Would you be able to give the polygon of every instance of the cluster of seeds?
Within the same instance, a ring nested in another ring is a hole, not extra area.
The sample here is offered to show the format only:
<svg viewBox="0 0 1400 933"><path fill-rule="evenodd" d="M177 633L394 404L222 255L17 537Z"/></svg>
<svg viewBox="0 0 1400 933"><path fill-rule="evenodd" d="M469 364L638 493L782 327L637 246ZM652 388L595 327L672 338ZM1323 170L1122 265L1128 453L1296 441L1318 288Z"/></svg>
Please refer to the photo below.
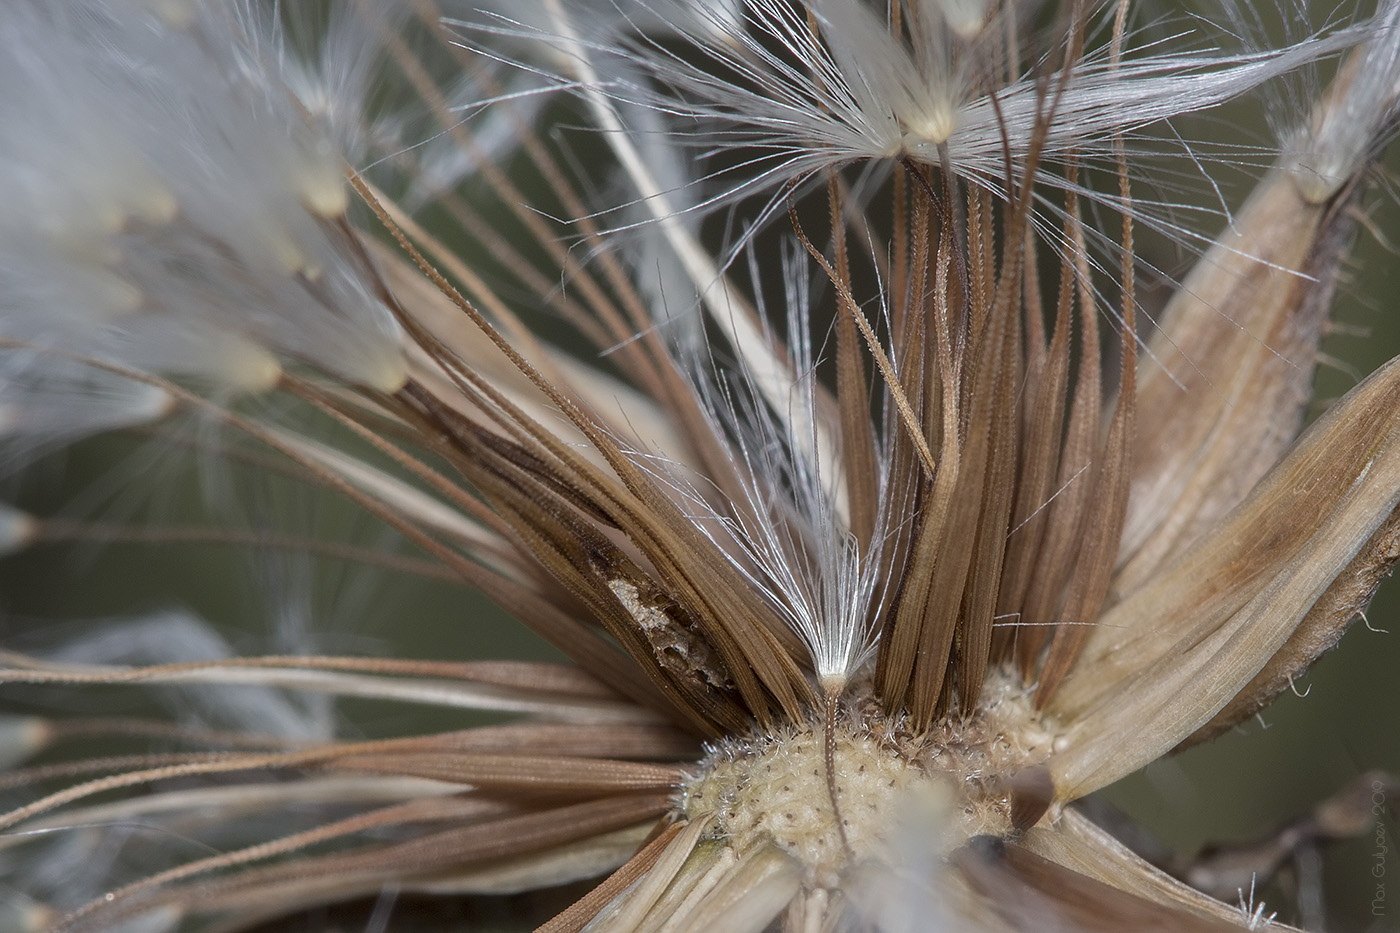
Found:
<svg viewBox="0 0 1400 933"><path fill-rule="evenodd" d="M1054 744L1054 733L1034 715L1027 692L1010 676L997 676L988 683L985 703L971 717L942 719L932 731L918 736L908 729L905 715L888 716L868 693L861 693L841 706L829 732L837 805L833 808L827 774L827 724L820 718L729 739L715 745L683 787L681 807L687 817L713 820L713 835L723 838L741 854L758 845L775 844L800 862L812 886L835 887L848 861L899 864L897 827L918 814L937 813L937 848L957 845L978 834L1004 835L1011 830L1011 786L1002 778L1045 762ZM839 807L841 831L833 817Z"/></svg>

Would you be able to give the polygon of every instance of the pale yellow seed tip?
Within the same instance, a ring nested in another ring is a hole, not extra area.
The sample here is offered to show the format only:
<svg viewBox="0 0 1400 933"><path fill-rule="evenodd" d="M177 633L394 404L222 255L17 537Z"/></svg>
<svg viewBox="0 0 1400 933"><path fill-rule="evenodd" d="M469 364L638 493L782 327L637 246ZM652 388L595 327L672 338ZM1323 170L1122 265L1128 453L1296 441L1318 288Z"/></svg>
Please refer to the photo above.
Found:
<svg viewBox="0 0 1400 933"><path fill-rule="evenodd" d="M0 768L9 769L16 767L46 747L52 738L52 730L47 721L38 717L26 716L0 716Z"/></svg>
<svg viewBox="0 0 1400 933"><path fill-rule="evenodd" d="M906 139L913 142L907 148L916 152L931 145L935 147L947 142L956 130L958 125L958 115L955 107L951 105L938 105L908 123Z"/></svg>
<svg viewBox="0 0 1400 933"><path fill-rule="evenodd" d="M282 229L269 229L266 233L265 243L273 260L281 271L290 276L301 276L310 278L304 274L311 265L302 251L291 238Z"/></svg>
<svg viewBox="0 0 1400 933"><path fill-rule="evenodd" d="M257 345L239 340L232 340L227 347L221 347L219 355L220 362L217 377L228 383L236 391L252 394L260 394L276 388L282 377L283 369L277 358L271 353Z"/></svg>
<svg viewBox="0 0 1400 933"><path fill-rule="evenodd" d="M300 196L303 206L313 214L325 220L336 220L343 216L349 208L349 195L342 175L318 172L306 176L300 186Z"/></svg>
<svg viewBox="0 0 1400 933"><path fill-rule="evenodd" d="M263 354L260 359L245 369L245 380L243 384L250 393L261 393L270 391L277 386L281 379L283 370L279 362L269 354Z"/></svg>
<svg viewBox="0 0 1400 933"><path fill-rule="evenodd" d="M987 0L940 0L944 19L951 31L959 38L965 41L971 41L981 33L986 23L988 7Z"/></svg>
<svg viewBox="0 0 1400 933"><path fill-rule="evenodd" d="M177 406L175 397L160 387L152 385L144 385L140 396L133 401L130 412L131 420L135 422L159 420L173 413Z"/></svg>
<svg viewBox="0 0 1400 933"><path fill-rule="evenodd" d="M981 33L984 27L984 19L980 15L975 17L969 16L955 18L949 17L947 21L949 27L958 38L966 42L976 39Z"/></svg>
<svg viewBox="0 0 1400 933"><path fill-rule="evenodd" d="M145 4L149 10L174 29L183 30L188 28L193 24L195 13L193 5L185 0L145 0Z"/></svg>
<svg viewBox="0 0 1400 933"><path fill-rule="evenodd" d="M395 352L392 357L381 360L371 373L361 375L366 386L388 394L393 394L404 388L410 378L407 362L401 354Z"/></svg>
<svg viewBox="0 0 1400 933"><path fill-rule="evenodd" d="M0 504L0 555L7 555L23 549L33 542L38 533L38 523L32 516L13 508ZM0 409L0 436L4 433L5 412ZM4 743L3 729L0 729L0 749Z"/></svg>
<svg viewBox="0 0 1400 933"><path fill-rule="evenodd" d="M126 210L114 200L96 201L91 208L91 217L96 229L108 234L115 234L123 231L128 219Z"/></svg>
<svg viewBox="0 0 1400 933"><path fill-rule="evenodd" d="M179 203L174 193L164 185L152 184L137 193L132 205L135 213L144 220L154 225L164 226L174 221L179 211Z"/></svg>

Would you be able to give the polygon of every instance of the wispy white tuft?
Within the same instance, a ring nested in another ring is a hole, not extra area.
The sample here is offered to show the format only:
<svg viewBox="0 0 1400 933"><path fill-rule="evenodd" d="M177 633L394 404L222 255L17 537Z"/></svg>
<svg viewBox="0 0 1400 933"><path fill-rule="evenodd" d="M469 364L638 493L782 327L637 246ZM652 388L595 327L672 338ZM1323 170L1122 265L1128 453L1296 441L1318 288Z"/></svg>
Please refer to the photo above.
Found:
<svg viewBox="0 0 1400 933"><path fill-rule="evenodd" d="M1378 142L1395 130L1400 120L1400 1L1386 0L1368 25L1366 42L1343 67L1336 83L1336 99L1322 102L1318 117L1291 142L1297 150L1293 169L1304 195L1316 204L1327 200L1355 175L1358 168L1375 153Z"/></svg>
<svg viewBox="0 0 1400 933"><path fill-rule="evenodd" d="M1175 117L1215 107L1282 75L1361 41L1364 27L1318 35L1278 50L1237 51L1199 40L1195 49L1166 51L1159 43L1127 48L1115 63L1108 42L1093 43L1074 62L1060 91L1057 68L1063 49L1054 46L1012 81L991 74L1005 40L993 5L975 0L924 0L904 19L903 34L892 34L882 5L858 0L742 0L742 18L714 14L702 3L680 12L673 28L691 49L679 55L672 45L636 37L593 46L592 58L615 56L629 62L646 80L614 80L601 89L609 95L667 114L674 133L689 137L701 155L744 152L741 165L717 169L710 201L769 191L853 160L910 159L936 167L944 161L961 180L1004 198L1006 160L1023 169L1039 125L1055 97L1052 117L1045 124L1040 167L1054 169L1070 160L1111 165L1114 137L1171 138L1161 127ZM1044 184L1067 186L1059 172L1043 171ZM1117 197L1078 191L1113 206Z"/></svg>
<svg viewBox="0 0 1400 933"><path fill-rule="evenodd" d="M6 344L0 364L3 402L24 411L63 391L60 384L80 356L116 367L189 380L230 392L257 392L276 384L286 359L331 371L352 383L392 390L405 376L397 329L342 227L349 201L337 128L348 124L362 92L349 77L364 62L330 66L297 58L279 21L261 4L196 0L78 0L62 3L16 0L0 8L0 198L0 339ZM111 411L113 425L136 420L136 412ZM80 379L67 385L74 399L84 390ZM54 427L65 420L62 411L50 411Z"/></svg>
<svg viewBox="0 0 1400 933"><path fill-rule="evenodd" d="M876 644L876 626L891 593L882 566L884 542L878 538L865 548L850 531L844 498L844 476L825 473L839 470L838 461L821 461L807 455L816 442L818 384L811 337L810 299L802 265L794 260L785 264L788 345L797 375L779 406L757 386L742 360L730 367L719 365L701 349L692 358L692 379L713 431L729 447L744 488L734 502L715 506L709 493L663 461L658 468L701 530L746 578L804 643L820 683L836 688L845 684L871 656ZM899 508L882 488L880 500L887 511ZM893 517L886 515L877 520L877 527L889 528ZM882 480L888 473L882 464L878 469Z"/></svg>
<svg viewBox="0 0 1400 933"><path fill-rule="evenodd" d="M85 637L46 654L46 660L64 664L93 665L152 665L229 659L235 655L232 646L210 626L187 613L171 611L124 620L108 620ZM308 742L327 741L331 736L334 723L321 701L264 686L222 686L209 690L181 691L166 698L188 725L220 729L242 729L253 734L272 735Z"/></svg>
<svg viewBox="0 0 1400 933"><path fill-rule="evenodd" d="M17 459L104 430L150 423L168 415L174 410L174 398L162 388L82 364L64 356L56 356L41 347L7 350L0 344L0 441L4 441L4 457ZM0 311L0 327L15 323ZM76 342L72 334L68 343Z"/></svg>
<svg viewBox="0 0 1400 933"><path fill-rule="evenodd" d="M760 326L761 316L730 283L722 267L696 239L692 228L683 224L667 191L628 134L615 104L605 94L591 55L591 51L560 0L543 0L551 12L551 21L596 121L637 197L635 202L659 226L667 249L698 295L700 305L741 362L744 377L779 418L803 418L809 413L805 406L791 406L787 398L795 376L791 366ZM831 431L823 420L788 424L785 434L798 443L800 454L818 474L830 470L837 457ZM711 21L718 25L729 21L719 13L729 7L717 6L710 10ZM685 7L667 4L661 8L682 17Z"/></svg>
<svg viewBox="0 0 1400 933"><path fill-rule="evenodd" d="M517 41L553 31L548 4L535 0L523 3L512 0L440 0L437 6L447 21L461 24L486 19L495 24L509 24L498 33L502 41L493 44L457 76L443 94L444 101L469 132L471 144L463 147L453 130L431 129L429 138L416 137L408 126L398 134L419 165L404 203L416 208L425 205L434 195L454 188L476 173L485 159L504 164L520 144L520 127L531 125L557 84L550 76L568 67L568 57L557 42ZM666 0L651 9L627 8L612 0L574 0L571 6L578 21L596 41L608 41L630 31L658 37L668 36L681 0ZM737 23L738 0L708 0L714 14L721 22ZM500 67L500 59L509 60L519 67Z"/></svg>
<svg viewBox="0 0 1400 933"><path fill-rule="evenodd" d="M893 858L887 863L873 861L857 867L848 885L851 912L859 922L852 927L888 933L940 933L967 929L966 918L957 915L946 855L955 833L957 801L947 785L937 781L919 784L905 793L891 821Z"/></svg>

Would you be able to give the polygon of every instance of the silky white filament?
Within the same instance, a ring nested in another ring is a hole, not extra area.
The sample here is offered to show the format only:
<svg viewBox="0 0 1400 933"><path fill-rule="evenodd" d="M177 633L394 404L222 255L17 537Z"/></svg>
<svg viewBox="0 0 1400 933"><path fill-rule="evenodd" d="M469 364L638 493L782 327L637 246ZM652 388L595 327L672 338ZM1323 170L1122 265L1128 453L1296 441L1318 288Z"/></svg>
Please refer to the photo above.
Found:
<svg viewBox="0 0 1400 933"><path fill-rule="evenodd" d="M962 181L1005 199L1007 160L1016 171L1024 169L1037 128L1043 126L1037 178L1049 190L1064 188L1121 212L1117 196L1070 182L1059 169L1069 162L1113 168L1113 139L1142 140L1155 150L1165 149L1171 119L1215 107L1364 39L1370 26L1319 34L1280 49L1231 51L1201 41L1197 49L1180 50L1190 33L1175 37L1169 52L1161 42L1127 50L1114 62L1106 44L1088 47L1063 76L1052 69L1053 53L1037 69L1006 81L989 74L1000 30L971 27L983 2L926 0L904 36L892 34L883 14L863 0L742 0L742 17L713 15L703 3L678 12L672 28L694 54L678 55L671 46L643 36L596 42L586 50L593 59L620 58L641 78L627 79L625 69L598 68L616 78L595 91L664 114L676 140L687 140L703 156L743 152L738 167L719 168L706 181L706 206L762 192L777 200L786 186L855 160L909 159L936 167L945 164ZM1176 235L1170 221L1146 216L1141 219ZM1179 141L1189 162L1197 158L1188 144ZM1044 120L1053 95L1053 119Z"/></svg>
<svg viewBox="0 0 1400 933"><path fill-rule="evenodd" d="M351 383L393 390L405 376L396 326L340 227L349 202L336 126L359 122L360 102L333 104L342 94L360 94L348 76L366 62L321 64L298 60L278 20L259 5L245 2L90 0L59 4L18 0L0 10L0 175L6 207L0 224L0 339L148 373L194 379L227 392L259 392L274 386L287 357L331 371ZM61 376L77 370L45 353L10 350L0 360L8 402L24 412L60 391ZM49 432L89 430L59 411L49 411ZM114 410L108 425L138 421L140 412ZM330 60L345 48L327 39ZM82 393L82 381L69 381L69 395Z"/></svg>
<svg viewBox="0 0 1400 933"><path fill-rule="evenodd" d="M733 564L804 643L819 682L843 685L870 657L876 645L875 626L890 594L880 571L884 542L878 535L864 548L849 530L844 479L838 460L827 465L806 455L814 444L813 427L819 420L806 267L792 258L784 264L788 345L798 377L787 385L784 402L775 409L741 360L736 375L728 382L716 378L720 370L702 348L695 353L691 368L693 382L716 436L727 443L743 483L740 502L719 508L676 467L649 458L648 467L659 474L693 516L697 526ZM876 528L888 528L899 505L883 488L879 499L886 514L877 517ZM882 463L876 468L882 479L888 474Z"/></svg>

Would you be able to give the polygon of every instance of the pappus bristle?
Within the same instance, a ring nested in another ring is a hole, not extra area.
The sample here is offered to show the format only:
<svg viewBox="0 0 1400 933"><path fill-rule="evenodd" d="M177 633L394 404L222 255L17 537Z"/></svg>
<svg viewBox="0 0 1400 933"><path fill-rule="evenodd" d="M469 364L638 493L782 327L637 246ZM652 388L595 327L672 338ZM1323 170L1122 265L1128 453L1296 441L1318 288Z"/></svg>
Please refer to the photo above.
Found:
<svg viewBox="0 0 1400 933"><path fill-rule="evenodd" d="M297 58L277 17L255 4L87 2L57 5L24 1L1 13L0 115L10 129L0 147L9 187L0 236L8 261L0 273L0 301L5 305L5 340L109 364L111 371L188 379L231 393L264 392L278 381L284 361L311 365L355 383L386 390L401 385L405 373L397 329L369 267L343 227L349 200L344 174L345 142L330 131L351 121L328 110L335 95L364 93L346 75L370 66L329 55L314 63ZM52 353L27 357L43 373L27 379L53 388L59 380ZM309 77L328 59L339 63L319 85ZM22 353L7 354L6 368L24 366Z"/></svg>

